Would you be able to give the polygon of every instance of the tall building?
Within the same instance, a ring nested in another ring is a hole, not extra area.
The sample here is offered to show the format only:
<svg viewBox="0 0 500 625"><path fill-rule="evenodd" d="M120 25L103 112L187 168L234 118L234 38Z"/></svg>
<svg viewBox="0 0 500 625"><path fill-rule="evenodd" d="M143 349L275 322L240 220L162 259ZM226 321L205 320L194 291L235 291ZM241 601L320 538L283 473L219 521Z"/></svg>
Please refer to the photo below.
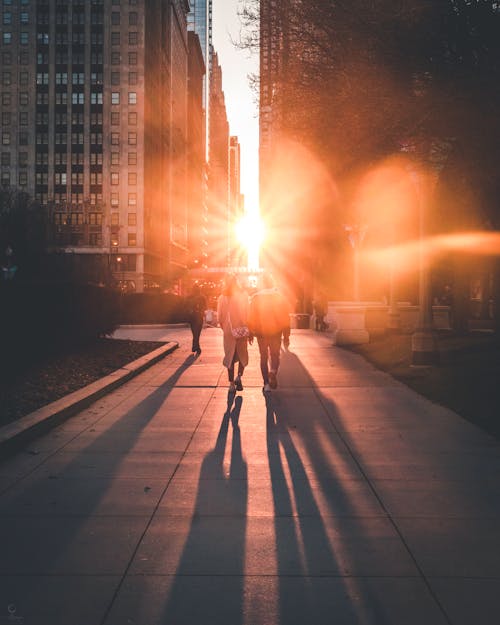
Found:
<svg viewBox="0 0 500 625"><path fill-rule="evenodd" d="M53 248L72 252L97 272L108 267L126 290L144 291L175 280L187 265L187 70L188 62L187 15L189 8L188 0L105 0L11 0L3 3L0 29L1 63L1 184L18 188L30 194L50 216Z"/></svg>
<svg viewBox="0 0 500 625"><path fill-rule="evenodd" d="M203 100L203 81L206 70L199 38L195 33L190 31L188 35L189 52L188 75L188 168L188 236L189 266L193 268L206 268L208 263L208 239L207 178L206 145Z"/></svg>
<svg viewBox="0 0 500 625"><path fill-rule="evenodd" d="M231 220L229 200L229 126L222 83L222 69L219 63L217 52L211 47L210 105L209 134L209 175L208 196L209 218L209 265L221 267L230 265L230 250Z"/></svg>
<svg viewBox="0 0 500 625"><path fill-rule="evenodd" d="M206 68L206 72L203 78L203 97L202 97L204 113L204 129L206 137L206 157L208 161L208 136L209 102L209 94L210 62L211 64L210 52L212 44L212 0L190 0L191 7L187 17L188 23L188 29L198 35L204 62Z"/></svg>
<svg viewBox="0 0 500 625"><path fill-rule="evenodd" d="M229 159L228 163L229 171L229 218L231 226L229 232L230 266L247 266L247 259L242 252L237 239L235 226L240 221L243 216L244 210L243 197L241 193L240 177L241 165L241 155L240 144L237 136L230 136L229 143Z"/></svg>

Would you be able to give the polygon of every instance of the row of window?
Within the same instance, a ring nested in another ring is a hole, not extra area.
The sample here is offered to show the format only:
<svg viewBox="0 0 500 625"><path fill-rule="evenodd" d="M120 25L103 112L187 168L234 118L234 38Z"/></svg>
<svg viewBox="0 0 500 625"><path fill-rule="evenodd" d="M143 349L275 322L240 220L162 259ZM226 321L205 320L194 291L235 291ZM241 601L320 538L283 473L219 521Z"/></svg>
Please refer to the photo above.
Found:
<svg viewBox="0 0 500 625"><path fill-rule="evenodd" d="M68 152L54 152L54 165L67 165L68 161ZM89 154L89 161L91 166L103 165L103 156L102 152L96 153L93 152ZM72 152L70 161L72 165L84 165L84 154L81 152ZM0 161L1 166L11 167L11 151L1 152ZM36 165L48 165L48 152L37 152L36 157ZM18 152L18 167L27 167L28 161L28 152ZM120 152L111 152L110 159L110 165L120 166ZM128 165L137 165L137 152L128 152Z"/></svg>
<svg viewBox="0 0 500 625"><path fill-rule="evenodd" d="M58 186L66 186L69 179L69 176L64 172L56 172L54 175L54 184ZM84 176L83 172L71 172L71 185L82 185L84 182ZM90 172L90 185L102 185L102 172ZM119 185L120 181L120 172L112 172L110 175L110 184L113 186ZM137 185L137 173L133 172L129 172L127 181L129 186L133 186Z"/></svg>
<svg viewBox="0 0 500 625"><path fill-rule="evenodd" d="M12 12L8 11L4 11L3 14L2 21L3 25L9 25L13 24L13 16ZM22 24L29 24L29 13L25 11L21 11L19 14L19 22Z"/></svg>
<svg viewBox="0 0 500 625"><path fill-rule="evenodd" d="M85 45L87 39L85 32L70 32L55 32L55 45L66 45L70 44ZM90 43L93 45L102 45L104 42L104 36L102 32L91 31L90 36ZM50 36L48 32L39 32L36 37L38 45L47 46L50 42ZM139 44L139 32L131 30L128 34L128 45L135 46ZM13 33L10 31L3 31L2 36L2 43L7 46L13 44ZM111 45L121 45L121 33L116 31L111 31ZM29 33L25 31L20 31L19 36L19 41L20 45L28 45L29 41Z"/></svg>
<svg viewBox="0 0 500 625"><path fill-rule="evenodd" d="M73 191L69 197L69 201L73 204L84 205L84 197L83 193ZM35 199L43 205L48 203L49 199L47 191L42 191L38 189L35 193ZM110 194L110 204L116 211L120 205L120 195L114 192ZM137 193L129 191L127 201L128 207L137 207ZM8 171L0 173L3 178L4 174L9 180L6 184L10 184L10 175ZM61 202L66 202L61 198L67 198L66 194L60 194L59 198ZM99 198L99 203L102 202L102 195L96 193L94 197ZM36 183L40 186L48 186L48 180L44 183ZM91 192L91 204L92 202L92 194Z"/></svg>
<svg viewBox="0 0 500 625"><path fill-rule="evenodd" d="M76 105L85 105L85 94L82 92L73 92L71 95L71 104ZM55 105L67 105L69 99L66 91L64 92L56 92L55 97ZM91 92L90 97L90 104L95 105L103 105L103 92ZM46 92L38 92L36 96L36 103L40 105L49 105L49 94ZM25 106L29 105L29 92L19 92L18 97L18 105ZM1 102L2 106L12 106L12 94L4 91L1 95ZM119 105L121 100L120 92L111 92L111 105ZM128 92L128 104L132 106L137 105L137 92Z"/></svg>

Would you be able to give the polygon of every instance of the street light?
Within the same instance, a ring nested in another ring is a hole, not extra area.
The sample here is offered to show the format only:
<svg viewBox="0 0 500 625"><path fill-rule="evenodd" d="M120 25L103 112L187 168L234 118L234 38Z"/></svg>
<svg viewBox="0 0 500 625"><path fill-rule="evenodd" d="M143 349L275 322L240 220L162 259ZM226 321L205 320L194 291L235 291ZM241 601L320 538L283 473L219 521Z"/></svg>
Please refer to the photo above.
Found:
<svg viewBox="0 0 500 625"><path fill-rule="evenodd" d="M359 274L359 250L364 240L367 229L366 225L355 224L353 225L344 225L344 229L348 234L349 241L353 250L353 297L355 301L360 301Z"/></svg>
<svg viewBox="0 0 500 625"><path fill-rule="evenodd" d="M430 366L438 363L438 354L436 338L432 325L432 313L428 273L429 269L425 250L426 210L427 194L423 188L424 178L421 172L411 169L409 173L416 191L419 226L419 314L417 327L412 335L412 366Z"/></svg>

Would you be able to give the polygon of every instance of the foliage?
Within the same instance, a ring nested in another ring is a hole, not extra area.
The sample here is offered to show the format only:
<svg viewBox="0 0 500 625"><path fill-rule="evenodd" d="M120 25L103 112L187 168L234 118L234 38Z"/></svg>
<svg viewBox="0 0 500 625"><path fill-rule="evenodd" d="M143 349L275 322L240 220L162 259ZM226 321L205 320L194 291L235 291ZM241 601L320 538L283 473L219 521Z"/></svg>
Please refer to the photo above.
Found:
<svg viewBox="0 0 500 625"><path fill-rule="evenodd" d="M116 327L118 320L118 294L111 289L89 285L55 282L25 282L14 280L0 283L0 343L2 347L1 369L5 370L16 369L24 359L36 360L40 355L60 350L64 346L86 342L91 339L111 333Z"/></svg>

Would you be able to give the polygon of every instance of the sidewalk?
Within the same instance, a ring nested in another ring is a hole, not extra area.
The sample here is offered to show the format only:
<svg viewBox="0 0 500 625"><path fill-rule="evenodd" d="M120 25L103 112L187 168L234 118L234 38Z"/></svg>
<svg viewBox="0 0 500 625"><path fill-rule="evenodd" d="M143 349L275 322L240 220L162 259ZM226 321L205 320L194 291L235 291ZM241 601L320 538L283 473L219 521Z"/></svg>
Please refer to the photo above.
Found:
<svg viewBox="0 0 500 625"><path fill-rule="evenodd" d="M305 330L292 331L291 351L283 355L278 388L267 401L262 394L257 345L250 347L250 365L244 375L245 391L228 400L220 330L209 327L202 332L202 355L196 359L189 354L190 330L179 328L140 334L180 343L177 350L37 440L0 465L0 624L60 625L497 625L500 598L500 447L496 441L450 411L430 403L352 353L332 347L330 337Z"/></svg>

